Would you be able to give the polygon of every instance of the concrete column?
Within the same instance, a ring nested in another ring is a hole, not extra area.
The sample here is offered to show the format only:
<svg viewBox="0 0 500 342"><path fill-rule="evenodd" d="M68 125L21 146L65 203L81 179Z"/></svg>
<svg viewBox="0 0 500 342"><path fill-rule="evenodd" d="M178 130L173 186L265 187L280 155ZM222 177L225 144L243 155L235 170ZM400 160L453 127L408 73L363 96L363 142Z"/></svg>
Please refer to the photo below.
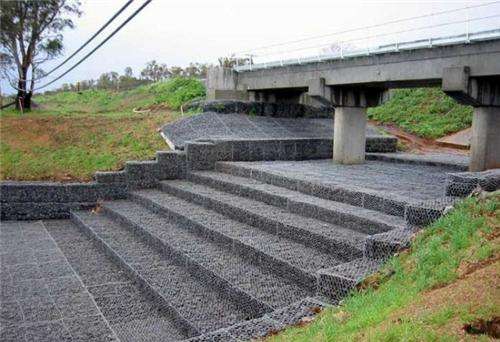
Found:
<svg viewBox="0 0 500 342"><path fill-rule="evenodd" d="M475 107L474 109L472 127L471 150L471 154L469 167L470 171L482 171L495 168L500 168L500 107L492 107Z"/></svg>
<svg viewBox="0 0 500 342"><path fill-rule="evenodd" d="M335 107L334 130L334 135L333 158L334 162L341 164L359 164L364 163L365 159L366 132L367 116L367 109L364 107Z"/></svg>

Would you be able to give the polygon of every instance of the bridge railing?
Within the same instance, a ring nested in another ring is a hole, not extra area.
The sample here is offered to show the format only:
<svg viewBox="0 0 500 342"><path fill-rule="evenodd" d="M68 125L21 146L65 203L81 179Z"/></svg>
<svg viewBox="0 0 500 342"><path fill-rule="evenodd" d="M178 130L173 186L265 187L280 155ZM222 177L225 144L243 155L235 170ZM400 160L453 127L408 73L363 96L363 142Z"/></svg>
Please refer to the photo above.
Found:
<svg viewBox="0 0 500 342"><path fill-rule="evenodd" d="M233 66L235 70L239 72L276 67L309 63L400 51L412 49L431 48L437 46L460 44L465 44L477 41L496 39L500 39L500 0L495 2L487 3L410 18L401 19L386 23L347 30L341 32L280 43L245 51L231 55L236 61L245 60L250 62L246 64ZM306 44L319 38L322 42L309 45ZM433 22L419 23L425 18L428 22L429 17ZM409 25L407 21L420 24L415 26ZM405 28L395 30L394 25L400 28L403 23ZM352 33L362 32L356 36L352 37ZM474 16L470 16L473 10L476 12Z"/></svg>

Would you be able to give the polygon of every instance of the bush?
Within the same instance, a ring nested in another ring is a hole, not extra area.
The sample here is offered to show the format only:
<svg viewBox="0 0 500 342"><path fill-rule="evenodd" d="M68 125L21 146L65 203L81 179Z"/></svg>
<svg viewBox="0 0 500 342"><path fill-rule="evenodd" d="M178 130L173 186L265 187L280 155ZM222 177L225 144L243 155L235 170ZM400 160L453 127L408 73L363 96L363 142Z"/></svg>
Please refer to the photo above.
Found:
<svg viewBox="0 0 500 342"><path fill-rule="evenodd" d="M415 89L399 89L395 91L391 99L382 105L375 108L371 108L368 112L368 118L384 124L395 124L401 128L409 132L425 138L435 139L451 133L457 132L470 126L472 119L472 107L460 105L437 88L419 88Z"/></svg>
<svg viewBox="0 0 500 342"><path fill-rule="evenodd" d="M185 103L195 99L204 97L206 94L205 86L199 79L193 78L187 78L177 77L172 79L152 84L150 87L150 91L155 95L155 103L165 103L173 109L178 109Z"/></svg>

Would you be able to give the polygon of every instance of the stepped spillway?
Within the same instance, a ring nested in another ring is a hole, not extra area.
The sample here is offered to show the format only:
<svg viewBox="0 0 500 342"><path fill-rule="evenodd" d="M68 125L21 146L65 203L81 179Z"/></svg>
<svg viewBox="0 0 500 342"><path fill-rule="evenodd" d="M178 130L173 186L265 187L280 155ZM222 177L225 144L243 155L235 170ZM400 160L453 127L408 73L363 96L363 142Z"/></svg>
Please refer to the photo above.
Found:
<svg viewBox="0 0 500 342"><path fill-rule="evenodd" d="M396 163L382 158L354 167L332 167L328 160L257 162L217 162L213 170L192 170L183 179L163 180L148 188L129 189L126 199L104 201L91 210L72 210L68 220L6 221L1 222L2 340L9 341L111 341L244 340L261 337L312 316L326 306L335 305L364 277L377 269L385 257L407 244L412 232L407 225L407 207L422 201L433 200L443 195L446 175L451 170L445 165Z"/></svg>

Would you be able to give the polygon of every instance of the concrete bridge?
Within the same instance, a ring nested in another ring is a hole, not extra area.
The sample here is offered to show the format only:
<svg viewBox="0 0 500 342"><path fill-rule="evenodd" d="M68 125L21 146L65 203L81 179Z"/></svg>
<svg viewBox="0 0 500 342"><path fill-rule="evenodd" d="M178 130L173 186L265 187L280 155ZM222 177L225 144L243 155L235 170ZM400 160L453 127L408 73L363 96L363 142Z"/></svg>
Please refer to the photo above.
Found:
<svg viewBox="0 0 500 342"><path fill-rule="evenodd" d="M320 106L329 105L335 107L334 162L346 164L363 163L365 158L366 108L381 104L388 89L406 87L441 86L443 91L460 103L474 106L470 167L471 172L500 167L500 38L498 34L477 37L464 43L433 45L430 40L425 46L404 50L397 46L381 49L376 53L323 60L298 60L293 63L276 62L271 64L249 65L235 69L217 68L209 70L208 83L208 96L212 99L235 99L266 102L288 102L310 104Z"/></svg>

